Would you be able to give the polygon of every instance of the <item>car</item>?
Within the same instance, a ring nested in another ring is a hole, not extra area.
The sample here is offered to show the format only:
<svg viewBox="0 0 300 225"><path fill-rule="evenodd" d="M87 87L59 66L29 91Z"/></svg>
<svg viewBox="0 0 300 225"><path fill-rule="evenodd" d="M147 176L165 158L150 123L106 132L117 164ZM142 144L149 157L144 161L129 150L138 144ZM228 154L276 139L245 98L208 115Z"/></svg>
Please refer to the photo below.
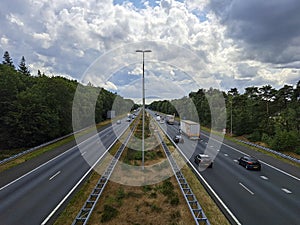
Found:
<svg viewBox="0 0 300 225"><path fill-rule="evenodd" d="M121 120L117 120L116 124L117 122L117 124L121 124Z"/></svg>
<svg viewBox="0 0 300 225"><path fill-rule="evenodd" d="M213 160L212 159L209 155L203 154L197 154L194 158L194 162L199 166L204 166L210 168L212 168L213 164Z"/></svg>
<svg viewBox="0 0 300 225"><path fill-rule="evenodd" d="M129 116L126 120L127 122L131 122L131 118Z"/></svg>
<svg viewBox="0 0 300 225"><path fill-rule="evenodd" d="M259 170L260 172L261 168L261 165L258 159L255 158L251 156L243 156L238 159L239 166L240 165L244 167L249 170L251 169L254 170Z"/></svg>
<svg viewBox="0 0 300 225"><path fill-rule="evenodd" d="M173 139L174 142L177 143L184 143L184 140L182 136L180 135L176 135Z"/></svg>

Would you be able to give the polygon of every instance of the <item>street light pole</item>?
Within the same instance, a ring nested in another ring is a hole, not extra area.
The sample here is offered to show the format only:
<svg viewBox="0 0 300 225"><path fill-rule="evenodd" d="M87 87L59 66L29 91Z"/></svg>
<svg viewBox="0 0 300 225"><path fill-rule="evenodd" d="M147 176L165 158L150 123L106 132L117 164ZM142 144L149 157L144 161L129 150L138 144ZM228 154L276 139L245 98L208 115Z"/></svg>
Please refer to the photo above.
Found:
<svg viewBox="0 0 300 225"><path fill-rule="evenodd" d="M138 52L142 53L143 58L142 59L143 66L142 69L143 73L142 74L142 102L143 106L142 123L142 170L144 170L144 139L144 132L145 124L144 126L145 120L145 92L144 75L144 54L147 52L151 52L151 50L136 50L136 52Z"/></svg>

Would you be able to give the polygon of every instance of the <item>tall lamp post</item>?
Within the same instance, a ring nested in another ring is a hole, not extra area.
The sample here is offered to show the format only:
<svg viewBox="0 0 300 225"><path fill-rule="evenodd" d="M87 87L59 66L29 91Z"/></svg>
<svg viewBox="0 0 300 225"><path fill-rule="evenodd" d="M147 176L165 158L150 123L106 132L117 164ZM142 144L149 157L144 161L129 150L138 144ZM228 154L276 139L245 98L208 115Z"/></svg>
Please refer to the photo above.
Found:
<svg viewBox="0 0 300 225"><path fill-rule="evenodd" d="M143 72L142 77L142 100L143 106L142 123L142 170L144 170L144 131L145 115L145 92L144 75L144 54L148 52L151 52L151 50L136 50L136 52L142 53L143 58L142 59L143 66L142 69Z"/></svg>

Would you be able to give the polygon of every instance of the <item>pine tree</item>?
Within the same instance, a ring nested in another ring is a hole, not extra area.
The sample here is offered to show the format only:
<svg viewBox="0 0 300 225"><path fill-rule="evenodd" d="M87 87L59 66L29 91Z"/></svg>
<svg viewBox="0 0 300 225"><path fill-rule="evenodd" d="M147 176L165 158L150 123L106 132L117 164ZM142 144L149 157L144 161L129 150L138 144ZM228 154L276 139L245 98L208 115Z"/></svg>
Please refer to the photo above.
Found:
<svg viewBox="0 0 300 225"><path fill-rule="evenodd" d="M19 67L18 71L24 74L25 75L30 75L30 72L27 67L25 62L25 58L26 57L22 56L21 61L19 65Z"/></svg>
<svg viewBox="0 0 300 225"><path fill-rule="evenodd" d="M9 51L5 51L3 58L4 59L2 63L2 64L10 66L13 68L15 68L13 64L13 62L8 52Z"/></svg>

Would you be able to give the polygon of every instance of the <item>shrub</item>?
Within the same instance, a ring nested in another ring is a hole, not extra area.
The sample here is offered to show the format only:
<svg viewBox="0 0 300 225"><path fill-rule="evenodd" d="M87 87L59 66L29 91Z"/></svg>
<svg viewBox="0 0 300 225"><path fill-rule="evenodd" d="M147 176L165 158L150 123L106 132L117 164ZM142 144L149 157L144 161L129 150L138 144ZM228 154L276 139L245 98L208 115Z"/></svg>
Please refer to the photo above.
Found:
<svg viewBox="0 0 300 225"><path fill-rule="evenodd" d="M117 216L119 212L118 211L118 210L113 207L108 205L104 205L104 209L101 219L102 224L103 222L107 222L111 220Z"/></svg>

